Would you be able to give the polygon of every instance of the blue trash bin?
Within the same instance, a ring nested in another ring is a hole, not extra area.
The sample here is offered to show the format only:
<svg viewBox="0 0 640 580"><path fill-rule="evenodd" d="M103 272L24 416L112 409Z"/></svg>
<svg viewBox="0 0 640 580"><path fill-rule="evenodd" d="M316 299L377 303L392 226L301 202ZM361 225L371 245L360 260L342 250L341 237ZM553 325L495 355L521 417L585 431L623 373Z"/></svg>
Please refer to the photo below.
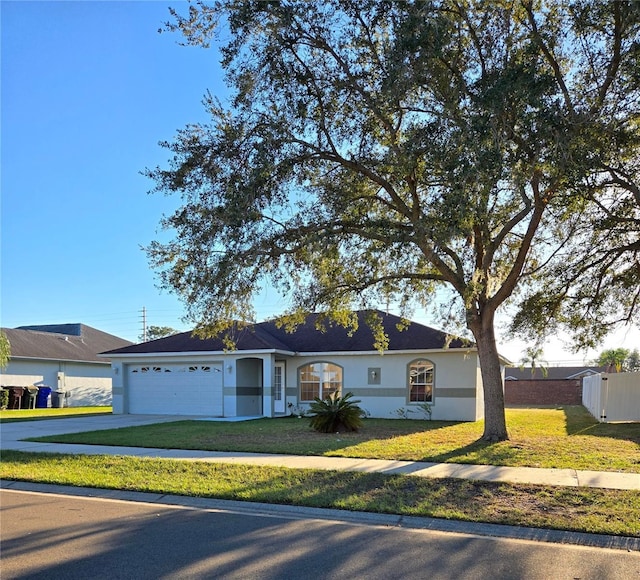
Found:
<svg viewBox="0 0 640 580"><path fill-rule="evenodd" d="M36 408L48 408L48 400L51 393L51 387L45 386L38 387L38 391L36 399Z"/></svg>

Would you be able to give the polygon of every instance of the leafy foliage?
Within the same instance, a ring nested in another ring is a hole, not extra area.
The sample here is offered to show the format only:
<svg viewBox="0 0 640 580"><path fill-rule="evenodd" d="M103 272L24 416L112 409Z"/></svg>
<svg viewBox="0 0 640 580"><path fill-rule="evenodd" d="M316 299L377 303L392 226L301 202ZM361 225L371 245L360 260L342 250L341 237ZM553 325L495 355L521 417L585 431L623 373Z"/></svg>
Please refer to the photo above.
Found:
<svg viewBox="0 0 640 580"><path fill-rule="evenodd" d="M499 440L507 437L499 359L495 344L495 313L532 283L516 322L535 333L560 310L565 296L557 258L572 248L571 265L592 246L571 243L593 229L580 229L585 221L608 227L599 206L626 220L627 203L603 202L603 193L632 192L638 150L638 28L640 5L633 2L557 1L551 10L531 1L461 2L450 0L399 2L334 0L269 2L220 0L211 4L197 2L184 17L174 11L168 30L181 32L188 44L207 46L215 37L228 39L219 49L233 95L228 108L210 94L204 99L212 121L183 128L172 142L163 144L172 154L169 168L148 170L159 192L181 194L183 205L162 223L175 234L172 242L153 242L147 250L153 266L159 268L164 286L180 294L202 334L220 331L233 321L253 318L253 293L267 284L289 298L294 317L301 311L322 309L346 325L354 322L346 313L354 307L367 308L383 303L400 304L403 314L441 298L444 309L476 339L485 392L485 439Z"/></svg>
<svg viewBox="0 0 640 580"><path fill-rule="evenodd" d="M608 367L617 372L621 372L625 361L629 353L628 349L620 348L614 349L607 349L601 352L597 360L598 365Z"/></svg>
<svg viewBox="0 0 640 580"><path fill-rule="evenodd" d="M162 338L176 334L179 332L171 327L163 326L158 326L150 325L146 330L146 336L142 334L139 338L140 341L150 341Z"/></svg>
<svg viewBox="0 0 640 580"><path fill-rule="evenodd" d="M523 355L520 361L520 370L524 370L525 366L530 366L532 379L534 377L538 368L540 369L543 378L548 377L548 370L546 366L546 361L542 361L541 358L543 354L543 349L539 346L534 346L532 347L528 347L524 350Z"/></svg>
<svg viewBox="0 0 640 580"><path fill-rule="evenodd" d="M316 397L310 405L311 416L310 425L317 431L324 433L332 433L348 431L358 431L362 424L363 410L358 406L359 400L351 400L353 393L347 393L343 396L336 392L327 397L323 400Z"/></svg>
<svg viewBox="0 0 640 580"><path fill-rule="evenodd" d="M11 353L11 348L10 343L5 333L0 330L0 369L3 369L7 367Z"/></svg>
<svg viewBox="0 0 640 580"><path fill-rule="evenodd" d="M625 367L628 372L640 372L640 353L638 349L635 349L629 353L625 362Z"/></svg>
<svg viewBox="0 0 640 580"><path fill-rule="evenodd" d="M640 325L640 127L637 103L640 99L640 4L636 2L615 2L606 7L601 3L579 2L573 6L576 24L587 33L587 39L600 34L604 42L590 42L583 47L583 57L592 60L594 69L613 76L605 79L582 100L575 100L573 108L575 113L592 121L599 110L604 112L583 137L584 150L579 156L578 170L583 169L583 177L572 185L575 198L580 200L576 214L556 225L567 241L548 256L544 271L531 271L532 283L511 326L514 332L539 341L541 335L554 333L559 327L573 331L575 349L596 347L610 331L619 325ZM576 87L588 87L588 79L580 79ZM611 7L611 18L604 16Z"/></svg>
<svg viewBox="0 0 640 580"><path fill-rule="evenodd" d="M635 372L640 371L640 355L637 348L632 351L625 348L616 348L614 349L606 349L602 351L596 360L597 365L609 368L609 372Z"/></svg>
<svg viewBox="0 0 640 580"><path fill-rule="evenodd" d="M409 408L401 407L395 410L392 414L402 419L410 419L410 415L414 413L418 413L422 416L419 418L425 418L430 421L432 417L433 410L432 403L425 402L415 406L415 408Z"/></svg>

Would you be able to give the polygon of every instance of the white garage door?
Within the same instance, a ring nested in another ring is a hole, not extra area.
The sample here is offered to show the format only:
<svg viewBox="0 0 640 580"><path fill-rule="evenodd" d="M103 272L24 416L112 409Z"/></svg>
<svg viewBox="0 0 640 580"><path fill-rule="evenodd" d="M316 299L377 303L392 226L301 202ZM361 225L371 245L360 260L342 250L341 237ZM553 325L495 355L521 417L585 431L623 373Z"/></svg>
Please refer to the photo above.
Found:
<svg viewBox="0 0 640 580"><path fill-rule="evenodd" d="M222 365L207 363L189 363L185 364L150 365L128 365L127 379L129 406L129 414L169 414L219 416L223 415Z"/></svg>

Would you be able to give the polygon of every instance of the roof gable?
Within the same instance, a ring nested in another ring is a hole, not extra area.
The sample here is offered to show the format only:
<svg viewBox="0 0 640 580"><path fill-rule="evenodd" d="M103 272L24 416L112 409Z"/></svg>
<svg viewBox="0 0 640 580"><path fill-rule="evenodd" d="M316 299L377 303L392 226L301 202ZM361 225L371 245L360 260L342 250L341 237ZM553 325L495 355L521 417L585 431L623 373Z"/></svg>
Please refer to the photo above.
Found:
<svg viewBox="0 0 640 580"><path fill-rule="evenodd" d="M316 326L319 314L312 314L292 332L288 332L274 321L269 321L230 330L230 335L235 343L237 351L267 350L276 350L300 353L341 352L366 352L375 351L373 332L366 323L366 318L369 311L358 311L358 328L355 332L338 325L327 322L324 330L319 330ZM461 340L456 338L452 340L446 333L411 321L408 326L402 330L398 328L404 321L398 316L377 312L381 318L384 329L389 339L388 350L435 350L447 348L470 348ZM103 354L135 354L185 352L220 352L226 350L222 338L201 339L187 332L111 351Z"/></svg>

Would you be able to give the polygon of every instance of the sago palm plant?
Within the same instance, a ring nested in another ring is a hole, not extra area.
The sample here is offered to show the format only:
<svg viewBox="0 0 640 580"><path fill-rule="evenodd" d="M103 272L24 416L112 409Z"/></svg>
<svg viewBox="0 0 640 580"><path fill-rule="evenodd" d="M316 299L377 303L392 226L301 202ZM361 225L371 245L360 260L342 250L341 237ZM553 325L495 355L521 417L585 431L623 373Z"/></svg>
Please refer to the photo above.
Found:
<svg viewBox="0 0 640 580"><path fill-rule="evenodd" d="M357 404L360 400L351 400L353 393L347 393L342 397L336 392L322 400L316 397L310 405L311 417L310 425L317 431L325 433L331 433L349 431L358 431L362 423L363 411Z"/></svg>

